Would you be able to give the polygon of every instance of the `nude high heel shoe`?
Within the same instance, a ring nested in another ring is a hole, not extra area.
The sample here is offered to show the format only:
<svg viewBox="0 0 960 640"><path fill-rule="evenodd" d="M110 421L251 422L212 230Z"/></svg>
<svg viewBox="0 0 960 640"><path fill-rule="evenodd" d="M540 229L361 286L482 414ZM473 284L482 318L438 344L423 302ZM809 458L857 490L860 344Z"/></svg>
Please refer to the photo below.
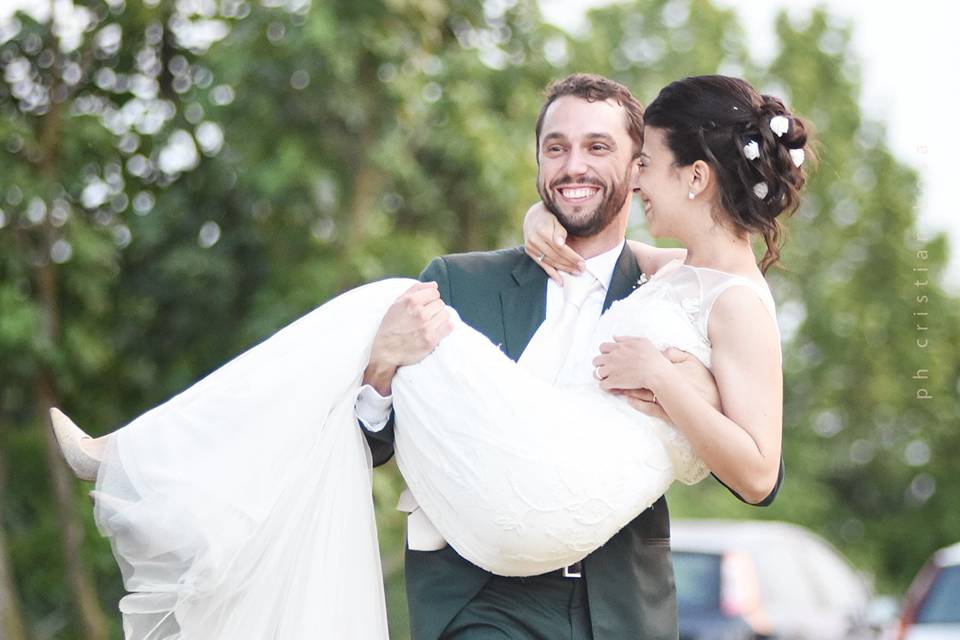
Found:
<svg viewBox="0 0 960 640"><path fill-rule="evenodd" d="M62 455L70 468L79 479L92 482L96 480L101 460L87 452L82 445L83 441L93 441L90 437L63 413L56 408L50 408L51 421L54 433L59 443Z"/></svg>

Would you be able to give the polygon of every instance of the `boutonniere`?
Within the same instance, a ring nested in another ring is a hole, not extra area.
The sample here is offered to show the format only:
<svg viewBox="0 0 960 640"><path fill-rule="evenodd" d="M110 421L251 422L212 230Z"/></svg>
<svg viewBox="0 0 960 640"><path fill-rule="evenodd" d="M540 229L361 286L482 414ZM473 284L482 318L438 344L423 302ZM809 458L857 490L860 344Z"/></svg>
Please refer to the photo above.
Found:
<svg viewBox="0 0 960 640"><path fill-rule="evenodd" d="M641 274L639 278L633 287L635 289L643 285L649 281L649 278L645 275L647 274Z"/></svg>

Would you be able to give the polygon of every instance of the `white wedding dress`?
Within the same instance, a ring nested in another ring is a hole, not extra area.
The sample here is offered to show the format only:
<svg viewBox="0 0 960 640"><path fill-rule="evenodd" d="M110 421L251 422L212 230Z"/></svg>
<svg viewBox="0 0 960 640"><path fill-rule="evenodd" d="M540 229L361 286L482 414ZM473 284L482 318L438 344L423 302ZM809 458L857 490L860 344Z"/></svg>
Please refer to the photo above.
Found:
<svg viewBox="0 0 960 640"><path fill-rule="evenodd" d="M387 638L387 626L371 492L371 456L354 416L354 401L373 337L387 308L413 281L392 279L363 286L335 298L115 433L99 473L94 495L96 524L111 543L129 592L120 605L127 640L304 640L317 638L372 640ZM402 474L421 507L455 550L476 565L502 575L535 575L569 565L592 552L661 496L675 479L694 484L708 473L686 439L667 423L636 412L622 399L601 391L592 377L591 354L579 365L580 384L554 388L525 372L480 334L457 320L455 330L421 363L400 369L393 385L396 416L396 457ZM600 320L594 337L597 345L615 335L645 336L661 347L678 346L710 366L707 320L714 299L730 285L751 286L774 314L770 291L744 278L673 261L623 301L614 304Z"/></svg>

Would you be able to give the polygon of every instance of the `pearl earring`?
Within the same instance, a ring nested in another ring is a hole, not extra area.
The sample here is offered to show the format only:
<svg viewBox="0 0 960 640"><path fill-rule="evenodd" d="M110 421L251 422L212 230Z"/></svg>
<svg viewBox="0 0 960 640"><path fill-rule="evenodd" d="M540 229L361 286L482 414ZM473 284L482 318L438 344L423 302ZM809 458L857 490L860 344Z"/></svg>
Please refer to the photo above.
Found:
<svg viewBox="0 0 960 640"><path fill-rule="evenodd" d="M688 194L688 198L689 200L693 200L695 197L695 193L694 195L693 191L689 191Z"/></svg>

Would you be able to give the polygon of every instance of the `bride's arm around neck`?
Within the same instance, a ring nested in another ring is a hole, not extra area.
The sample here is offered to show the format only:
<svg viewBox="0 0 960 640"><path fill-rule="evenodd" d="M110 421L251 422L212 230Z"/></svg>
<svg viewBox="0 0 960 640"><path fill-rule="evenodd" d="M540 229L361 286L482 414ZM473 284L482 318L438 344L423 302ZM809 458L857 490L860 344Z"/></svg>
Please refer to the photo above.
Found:
<svg viewBox="0 0 960 640"><path fill-rule="evenodd" d="M647 276L651 276L665 264L673 260L685 258L687 253L686 249L680 248L660 248L646 243L628 239L627 243L630 249L633 253L636 259L641 272Z"/></svg>

